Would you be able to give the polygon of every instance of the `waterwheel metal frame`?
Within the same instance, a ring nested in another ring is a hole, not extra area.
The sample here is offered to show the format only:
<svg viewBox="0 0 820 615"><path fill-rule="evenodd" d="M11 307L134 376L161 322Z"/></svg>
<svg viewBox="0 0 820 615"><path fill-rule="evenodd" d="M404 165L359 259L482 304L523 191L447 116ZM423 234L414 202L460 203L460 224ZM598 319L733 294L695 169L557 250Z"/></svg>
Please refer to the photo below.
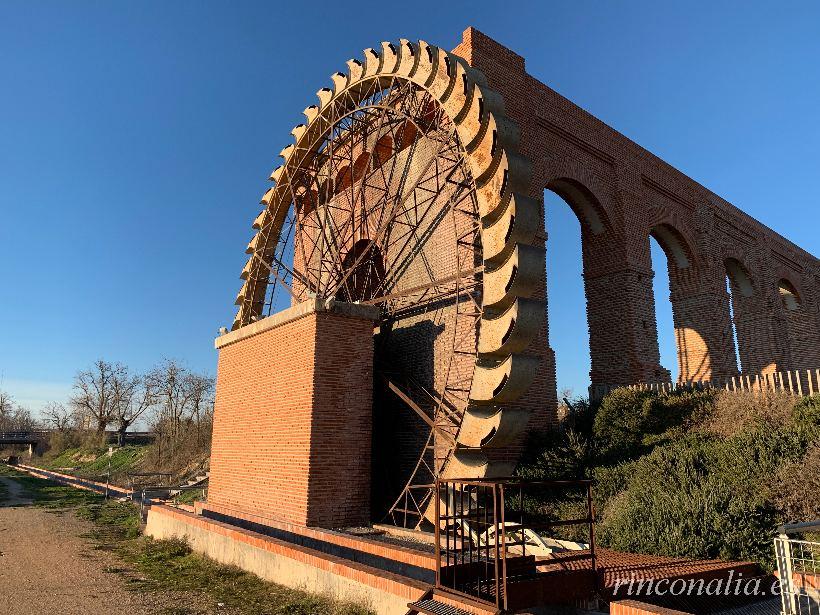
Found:
<svg viewBox="0 0 820 615"><path fill-rule="evenodd" d="M252 224L257 231L245 250L250 256L240 276L244 281L235 302L239 306L232 328L237 329L265 316L265 309L273 306L271 287L285 286L295 298L296 294L283 278L289 274L292 285L299 281L298 272L284 270L282 252L291 245L290 222L300 200L317 198L308 190L294 188L308 167L316 169L329 133L344 115L354 112L364 99L373 100L374 93L404 85L431 98L451 125L465 169L469 171L480 249L480 266L459 270L459 279L479 276L480 295L473 341L474 367L464 406L450 413L441 399L429 427L428 446L443 446L444 456L431 466L422 458L390 510L396 523L396 511L404 511L404 525L418 525L431 510L429 485L420 484L416 474L424 463L433 475L443 478L476 478L509 475L514 461L491 453L519 441L529 421L529 410L515 404L533 383L541 359L526 352L537 335L545 317L545 301L532 297L545 285L545 253L536 236L541 227L542 203L527 196L532 172L530 161L516 152L520 136L518 126L505 115L502 96L489 88L485 76L454 54L421 41L417 43L402 39L398 45L386 42L378 49L366 49L363 60L348 60L348 71L332 74L332 87L317 91L318 103L303 110L307 121L292 129L294 140L279 153L285 161L269 175L274 184L262 197L263 208ZM468 285L458 281L446 291L462 293ZM335 292L350 274L350 266L340 282L337 275ZM366 302L382 302L384 297L370 297ZM416 521L408 523L408 513L415 514ZM362 251L368 254L372 242Z"/></svg>

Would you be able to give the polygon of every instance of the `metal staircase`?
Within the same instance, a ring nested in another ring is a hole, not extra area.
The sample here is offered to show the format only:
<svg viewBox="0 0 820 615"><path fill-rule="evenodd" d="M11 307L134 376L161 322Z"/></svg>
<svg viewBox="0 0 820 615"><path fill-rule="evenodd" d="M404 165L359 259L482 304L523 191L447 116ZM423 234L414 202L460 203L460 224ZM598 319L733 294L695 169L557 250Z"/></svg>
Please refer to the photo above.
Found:
<svg viewBox="0 0 820 615"><path fill-rule="evenodd" d="M169 490L169 497L172 498L187 490L194 488L203 487L209 481L210 471L207 471L202 474L199 474L180 485Z"/></svg>
<svg viewBox="0 0 820 615"><path fill-rule="evenodd" d="M485 604L474 602L468 598L454 595L438 589L429 589L421 598L408 604L409 609L406 615L498 615L501 611L489 607Z"/></svg>

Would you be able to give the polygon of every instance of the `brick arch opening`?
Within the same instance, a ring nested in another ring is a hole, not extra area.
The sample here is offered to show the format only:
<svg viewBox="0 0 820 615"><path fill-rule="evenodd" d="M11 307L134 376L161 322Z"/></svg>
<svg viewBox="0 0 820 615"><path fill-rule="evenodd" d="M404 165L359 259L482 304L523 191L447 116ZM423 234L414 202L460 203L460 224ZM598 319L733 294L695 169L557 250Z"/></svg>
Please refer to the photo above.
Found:
<svg viewBox="0 0 820 615"><path fill-rule="evenodd" d="M778 290L783 307L789 312L796 311L801 307L802 303L798 292L795 286L788 280L782 277L778 282Z"/></svg>
<svg viewBox="0 0 820 615"><path fill-rule="evenodd" d="M781 312L781 324L777 329L777 337L786 348L786 355L788 363L792 369L801 370L811 369L815 365L820 364L820 346L816 341L818 326L809 298L804 295L805 289L797 284L803 280L792 280L780 271L777 280L777 291L780 302Z"/></svg>
<svg viewBox="0 0 820 615"><path fill-rule="evenodd" d="M748 332L745 324L750 310L748 304L755 293L754 284L747 268L737 258L729 257L724 260L725 278L725 284L726 292L729 298L729 305L734 356L738 372L743 372L744 368L748 369L749 347Z"/></svg>
<svg viewBox="0 0 820 615"><path fill-rule="evenodd" d="M547 184L546 189L560 196L576 215L584 230L588 231L594 235L599 235L605 232L607 225L607 221L604 209L591 190L578 181L570 178L563 177L554 179Z"/></svg>
<svg viewBox="0 0 820 615"><path fill-rule="evenodd" d="M687 251L677 232L667 225L660 225L653 228L648 235L651 284L651 299L659 356L660 365L667 370L673 381L688 371L690 360L687 349L698 336L691 328L679 326L673 296L679 272L689 267L690 259Z"/></svg>
<svg viewBox="0 0 820 615"><path fill-rule="evenodd" d="M585 286L583 243L589 234L576 208L558 192L548 189L544 194L545 226L547 233L546 267L547 295L549 299L549 308L547 314L550 346L555 354L556 384L559 398L583 395L590 384L589 377L591 369L589 302Z"/></svg>
<svg viewBox="0 0 820 615"><path fill-rule="evenodd" d="M734 258L727 258L724 262L727 277L729 281L731 293L738 293L744 297L752 297L754 293L754 286L750 274L744 265L738 260Z"/></svg>
<svg viewBox="0 0 820 615"><path fill-rule="evenodd" d="M662 223L654 226L650 231L650 236L655 239L665 254L669 265L673 265L678 269L685 269L690 267L692 260L692 251L682 234L674 227L670 224L666 223Z"/></svg>
<svg viewBox="0 0 820 615"><path fill-rule="evenodd" d="M662 364L669 366L677 365L677 373L673 375L675 380L687 382L730 376L737 374L737 351L732 326L730 300L725 291L725 273L719 272L715 275L702 259L697 259L692 244L681 230L668 221L652 226L648 231L653 273L653 299L658 332L658 345Z"/></svg>
<svg viewBox="0 0 820 615"><path fill-rule="evenodd" d="M342 266L348 277L346 281L339 290L336 299L347 302L365 301L373 298L385 275L385 269L384 260L380 248L369 239L360 239L354 243L350 250L343 257Z"/></svg>
<svg viewBox="0 0 820 615"><path fill-rule="evenodd" d="M610 308L607 301L602 300L593 280L605 264L600 256L615 245L605 209L592 190L578 180L563 176L559 176L546 183L544 194L545 212L545 227L547 231L547 282L550 307L548 311L550 346L555 353L558 392L584 395L591 384L618 382L619 378L604 376L612 362L612 333L606 324L607 312Z"/></svg>

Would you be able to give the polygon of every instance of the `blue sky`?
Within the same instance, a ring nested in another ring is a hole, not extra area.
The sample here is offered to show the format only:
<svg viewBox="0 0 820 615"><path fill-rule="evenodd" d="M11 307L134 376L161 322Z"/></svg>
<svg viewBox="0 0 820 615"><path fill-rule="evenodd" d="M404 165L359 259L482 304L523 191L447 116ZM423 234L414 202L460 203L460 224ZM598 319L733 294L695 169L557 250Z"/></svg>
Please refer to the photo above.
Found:
<svg viewBox="0 0 820 615"><path fill-rule="evenodd" d="M806 249L819 254L816 178L820 168L818 102L820 98L820 9L816 3L690 2L377 3L131 2L6 2L0 3L0 223L0 386L35 409L48 400L66 397L74 373L100 356L144 370L163 357L177 357L195 369L214 372L216 357L212 344L218 326L229 325L251 223L277 154L314 94L345 61L380 41L411 37L453 48L466 25L475 26L525 56L530 73ZM549 258L553 344L558 354L559 384L581 392L587 383L588 359L577 222L564 204L551 202ZM663 362L674 370L674 344L665 275L656 276ZM655 250L656 271L663 273L662 255Z"/></svg>

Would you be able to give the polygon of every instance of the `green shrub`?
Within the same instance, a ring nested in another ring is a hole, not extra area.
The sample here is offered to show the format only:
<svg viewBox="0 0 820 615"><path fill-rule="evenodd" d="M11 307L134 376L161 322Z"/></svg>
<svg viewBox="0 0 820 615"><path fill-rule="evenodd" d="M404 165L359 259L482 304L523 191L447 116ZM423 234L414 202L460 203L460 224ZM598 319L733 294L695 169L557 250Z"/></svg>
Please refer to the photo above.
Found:
<svg viewBox="0 0 820 615"><path fill-rule="evenodd" d="M569 480L586 478L593 463L593 453L590 440L577 432L570 430L563 433L555 431L537 433L530 436L523 456L516 469L516 475L527 480Z"/></svg>
<svg viewBox="0 0 820 615"><path fill-rule="evenodd" d="M820 440L810 447L802 458L784 464L772 478L769 486L770 498L782 513L785 522L802 522L820 519Z"/></svg>
<svg viewBox="0 0 820 615"><path fill-rule="evenodd" d="M517 473L524 478L543 479L595 477L594 495L601 545L620 550L681 557L753 560L771 568L773 554L772 537L778 523L816 518L820 513L819 479L820 473L820 396L800 400L788 395L772 394L764 396L740 393L685 391L665 393L619 389L606 396L594 414L593 437L585 437L572 428L534 438ZM527 512L547 518L563 518L584 502L577 496L536 494L522 502ZM562 528L562 534L583 540L581 533Z"/></svg>
<svg viewBox="0 0 820 615"><path fill-rule="evenodd" d="M610 393L603 399L595 417L593 429L597 447L605 459L614 460L634 458L647 451L648 447L658 440L655 436L675 431L706 415L713 400L713 392L684 390L665 393L620 388Z"/></svg>
<svg viewBox="0 0 820 615"><path fill-rule="evenodd" d="M611 499L605 511L600 536L602 545L619 550L685 557L733 559L751 559L771 566L771 538L777 523L776 511L761 496L747 489L736 490L736 481L719 466L714 467L714 460L720 457L723 443L705 438L693 437L659 448L632 467L632 475L627 489Z"/></svg>
<svg viewBox="0 0 820 615"><path fill-rule="evenodd" d="M643 403L643 423L642 428L645 433L660 434L686 425L691 422L695 422L707 415L714 398L713 392L709 391L687 390L681 390L649 397Z"/></svg>
<svg viewBox="0 0 820 615"><path fill-rule="evenodd" d="M792 412L792 419L795 424L801 427L811 429L820 428L820 395L816 395L803 398L794 405Z"/></svg>
<svg viewBox="0 0 820 615"><path fill-rule="evenodd" d="M714 404L699 425L702 430L728 438L756 428L763 423L775 427L791 424L795 398L788 393L771 391L764 395L749 391L721 391L715 395Z"/></svg>
<svg viewBox="0 0 820 615"><path fill-rule="evenodd" d="M630 458L636 455L642 441L642 429L643 425L642 408L644 401L650 397L651 393L624 388L620 388L608 394L602 401L594 419L593 432L598 445L603 454L609 456L621 456Z"/></svg>

